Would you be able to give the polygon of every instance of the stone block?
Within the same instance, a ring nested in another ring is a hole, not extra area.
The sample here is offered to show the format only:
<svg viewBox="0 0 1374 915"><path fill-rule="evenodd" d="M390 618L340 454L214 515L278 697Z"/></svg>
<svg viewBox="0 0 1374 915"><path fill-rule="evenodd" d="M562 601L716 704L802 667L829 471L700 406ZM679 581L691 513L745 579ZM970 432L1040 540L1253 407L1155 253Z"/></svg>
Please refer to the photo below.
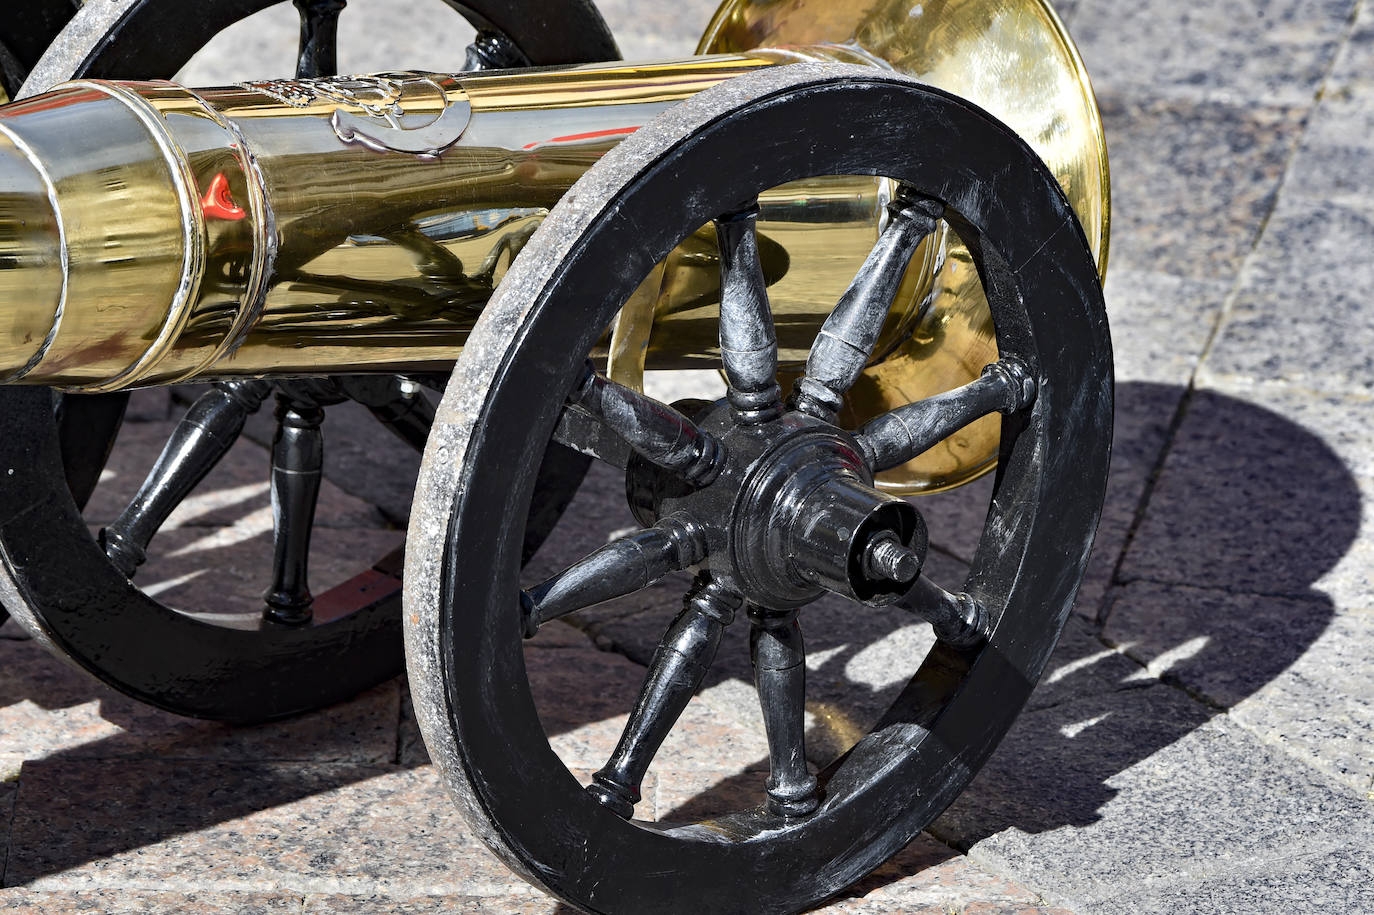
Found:
<svg viewBox="0 0 1374 915"><path fill-rule="evenodd" d="M1230 281L1238 273L1274 204L1277 190L1305 120L1307 108L1213 102L1188 104L1139 99L1105 91L1099 96L1109 148L1112 176L1112 232L1109 272L1121 269L1160 273L1202 281ZM1195 319L1187 313L1176 316L1180 327Z"/></svg>
<svg viewBox="0 0 1374 915"><path fill-rule="evenodd" d="M1366 293L1374 284L1374 262L1367 253L1374 248L1374 211L1368 203L1310 199L1295 177L1291 193L1285 193L1247 263L1233 301L1199 376L1207 385L1280 382L1332 393L1374 393L1374 304Z"/></svg>
<svg viewBox="0 0 1374 915"><path fill-rule="evenodd" d="M1357 0L1260 0L1240 6L1226 0L1153 0L1144 3L1127 0L1087 0L1074 20L1073 31L1097 91L1134 97L1226 101L1238 104L1310 104L1315 97L1347 31Z"/></svg>

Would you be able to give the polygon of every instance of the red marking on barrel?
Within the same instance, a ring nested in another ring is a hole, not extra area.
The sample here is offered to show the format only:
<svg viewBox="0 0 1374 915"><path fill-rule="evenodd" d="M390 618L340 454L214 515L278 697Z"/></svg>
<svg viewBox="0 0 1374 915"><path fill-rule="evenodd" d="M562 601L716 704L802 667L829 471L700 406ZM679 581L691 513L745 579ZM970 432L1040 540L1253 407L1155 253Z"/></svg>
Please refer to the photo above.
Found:
<svg viewBox="0 0 1374 915"><path fill-rule="evenodd" d="M547 140L527 144L522 148L528 150L539 146L557 143L567 143L613 136L622 136L631 134L638 130L638 126L609 129L569 135L552 138Z"/></svg>
<svg viewBox="0 0 1374 915"><path fill-rule="evenodd" d="M247 215L245 210L236 204L231 195L228 181L224 173L219 173L213 179L201 202L203 210L206 215L229 220L241 220Z"/></svg>

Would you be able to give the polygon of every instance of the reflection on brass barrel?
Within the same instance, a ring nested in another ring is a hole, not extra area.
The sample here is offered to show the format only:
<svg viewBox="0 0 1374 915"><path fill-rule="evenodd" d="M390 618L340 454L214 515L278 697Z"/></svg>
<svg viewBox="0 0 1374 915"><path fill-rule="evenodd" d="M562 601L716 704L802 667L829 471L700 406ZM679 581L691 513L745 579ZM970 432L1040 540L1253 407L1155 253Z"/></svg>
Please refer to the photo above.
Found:
<svg viewBox="0 0 1374 915"><path fill-rule="evenodd" d="M668 106L712 84L758 67L817 57L863 62L916 74L981 103L1021 132L1059 175L1102 262L1106 244L1106 158L1090 89L1061 26L1040 0L960 0L877 4L803 0L812 10L771 22L777 3L727 0L702 43L705 50L732 52L674 62L457 76L408 73L316 80L266 81L195 91L162 82L74 82L0 110L0 380L95 391L208 377L438 368L452 361L497 281L549 208L599 156ZM875 241L890 188L886 180L824 176L775 189L761 197L760 254L773 302L784 370L803 361L813 335ZM914 257L870 367L850 401L853 425L883 408L965 383L997 357L984 301L963 247L941 231ZM648 278L609 330L604 355L611 375L633 385L648 368L693 367L715 357L719 292L714 236L707 226L681 244ZM996 426L969 428L914 464L888 474L887 485L913 492L953 486L990 467L996 452ZM1000 47L1016 78L999 82L984 63Z"/></svg>

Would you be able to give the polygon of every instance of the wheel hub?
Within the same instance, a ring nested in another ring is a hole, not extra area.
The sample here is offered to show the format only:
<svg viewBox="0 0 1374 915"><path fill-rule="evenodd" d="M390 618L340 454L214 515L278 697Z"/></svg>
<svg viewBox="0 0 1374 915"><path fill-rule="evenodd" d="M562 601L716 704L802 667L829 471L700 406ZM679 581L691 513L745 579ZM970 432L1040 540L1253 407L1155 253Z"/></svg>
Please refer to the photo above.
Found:
<svg viewBox="0 0 1374 915"><path fill-rule="evenodd" d="M637 519L648 526L669 515L687 519L702 530L708 554L705 564L715 579L741 593L751 604L775 610L803 606L829 590L876 607L896 601L921 571L927 548L926 528L918 511L910 504L873 488L873 475L853 437L832 423L793 410L761 423L741 422L725 398L712 404L685 402L676 405L718 442L726 454L720 472L708 485L696 486L646 460L633 457L627 469L627 496Z"/></svg>

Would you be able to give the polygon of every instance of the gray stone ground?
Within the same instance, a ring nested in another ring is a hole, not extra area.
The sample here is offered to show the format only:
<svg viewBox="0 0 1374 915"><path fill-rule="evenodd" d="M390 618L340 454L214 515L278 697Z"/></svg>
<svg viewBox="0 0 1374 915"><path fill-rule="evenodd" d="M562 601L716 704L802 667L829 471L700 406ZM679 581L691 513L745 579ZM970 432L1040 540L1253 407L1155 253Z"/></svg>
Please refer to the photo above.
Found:
<svg viewBox="0 0 1374 915"><path fill-rule="evenodd" d="M1006 742L962 797L921 838L828 909L853 912L1374 912L1374 523L1374 110L1374 6L1367 0L1078 0L1064 8L1100 95L1113 160L1114 227L1108 291L1119 381L1114 473L1091 571L1050 671ZM401 681L301 720L244 730L171 718L108 692L20 639L0 639L0 908L17 911L552 912L558 907L510 875L469 835L426 762ZM545 726L570 769L587 771L605 760L681 582L673 582L541 634L527 658ZM261 590L270 524L261 423L161 536L159 559L139 579L175 605L206 608L250 600ZM691 817L756 799L766 758L739 632L654 770L645 816ZM840 749L883 707L928 643L924 631L879 614L862 619L827 602L808 611L811 744L818 758ZM399 541L414 459L369 430L367 418L336 411L329 422L330 464L313 561L322 585ZM356 70L415 65L442 69L465 40L460 29L402 28L387 12L437 3L355 1L375 15L345 17L344 66ZM711 0L602 2L627 58L688 53ZM293 43L289 8L237 29L236 45L196 61L186 77L197 84L283 71ZM531 574L547 574L629 520L610 475L595 474ZM142 394L91 518L99 522L136 483L175 413L165 394ZM923 502L937 544L933 573L959 582L989 489L981 484Z"/></svg>

